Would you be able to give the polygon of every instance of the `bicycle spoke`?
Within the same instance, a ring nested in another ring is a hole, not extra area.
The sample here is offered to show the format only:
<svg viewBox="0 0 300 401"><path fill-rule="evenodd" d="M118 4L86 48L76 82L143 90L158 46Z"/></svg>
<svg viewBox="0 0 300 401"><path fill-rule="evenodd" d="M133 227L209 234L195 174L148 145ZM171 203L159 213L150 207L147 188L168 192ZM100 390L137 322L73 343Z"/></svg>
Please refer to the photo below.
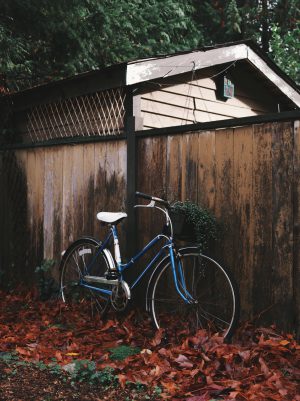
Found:
<svg viewBox="0 0 300 401"><path fill-rule="evenodd" d="M180 331L188 327L191 330L206 329L211 333L221 333L225 337L229 338L233 331L233 325L237 319L236 296L230 279L227 272L217 263L210 258L196 253L190 254L182 254L180 258L181 271L178 269L178 283L181 293L186 295L188 299L190 295L195 302L190 303L186 303L174 287L166 286L166 283L173 283L173 274L170 263L166 265L158 271L156 276L153 281L152 294L150 301L152 315L154 322L157 327L163 327L164 324L169 325L170 319L168 311L174 316L176 316L176 323L172 329Z"/></svg>
<svg viewBox="0 0 300 401"><path fill-rule="evenodd" d="M108 263L104 254L104 253L98 251L98 241L89 238L75 242L67 251L63 258L61 265L61 292L63 300L70 305L76 303L88 307L88 304L92 315L93 315L95 309L101 316L107 310L110 301L109 296L104 296L101 292L96 289L101 287L98 285L93 289L86 285L81 284L85 275L89 270L91 275L99 276L103 276L107 269ZM101 286L107 289L111 286L105 285Z"/></svg>

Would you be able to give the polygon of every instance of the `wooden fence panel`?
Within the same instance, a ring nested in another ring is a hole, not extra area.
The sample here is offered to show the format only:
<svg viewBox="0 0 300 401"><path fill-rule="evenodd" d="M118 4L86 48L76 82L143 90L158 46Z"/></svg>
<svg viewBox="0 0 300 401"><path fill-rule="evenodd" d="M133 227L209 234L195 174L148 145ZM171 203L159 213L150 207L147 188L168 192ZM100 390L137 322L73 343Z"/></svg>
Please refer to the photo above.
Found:
<svg viewBox="0 0 300 401"><path fill-rule="evenodd" d="M224 232L218 245L217 254L219 254L218 258L235 272L235 257L233 249L234 241L234 236L236 233L235 225L236 225L235 217L233 213L233 187L234 167L233 163L234 159L234 144L233 140L234 136L234 132L231 128L227 130L220 130L216 131L215 137L216 182L216 186L215 190L216 194L215 207L214 211L216 216L222 224Z"/></svg>
<svg viewBox="0 0 300 401"><path fill-rule="evenodd" d="M233 216L235 232L233 235L233 247L234 257L233 261L234 265L235 275L239 277L239 288L244 300L243 305L244 312L250 317L252 309L252 289L254 277L253 276L253 244L254 238L253 229L254 225L253 190L253 127L241 127L234 131L233 190L233 195L232 199L233 207Z"/></svg>
<svg viewBox="0 0 300 401"><path fill-rule="evenodd" d="M269 323L276 321L280 326L290 329L297 327L299 334L300 229L300 145L299 124L278 122L236 128L137 138L137 190L174 200L189 199L200 203L212 210L224 225L223 239L216 248L216 256L222 263L231 267L236 277L241 291L242 319L257 317L258 322ZM23 279L24 271L28 272L28 282L37 265L45 258L60 260L61 253L77 236L92 235L102 238L105 230L95 218L98 211L125 211L126 203L127 169L126 140L120 140L9 151L2 152L0 160L0 184L3 189L0 198L0 235L1 239L0 268ZM139 210L138 215L138 239L140 247L160 230L163 221L158 212ZM121 224L120 229L122 251L126 250L126 224Z"/></svg>
<svg viewBox="0 0 300 401"><path fill-rule="evenodd" d="M270 130L270 126L267 124L254 126L253 141L253 202L254 222L253 233L254 237L253 254L253 291L252 302L254 299L253 311L254 315L260 317L263 312L265 316L269 316L271 305L271 281L270 283L272 268L272 136Z"/></svg>
<svg viewBox="0 0 300 401"><path fill-rule="evenodd" d="M272 177L273 183L272 210L273 224L272 253L272 273L271 278L273 307L271 315L274 321L281 327L285 325L287 329L291 329L292 323L290 319L286 319L287 316L293 317L293 212L293 153L293 126L289 123L277 123L272 125L271 129L272 139Z"/></svg>
<svg viewBox="0 0 300 401"><path fill-rule="evenodd" d="M215 131L207 131L197 135L198 143L194 145L198 148L199 159L198 166L197 183L198 185L197 190L198 194L197 198L199 203L207 206L211 210L215 210L216 192L216 164L215 143L215 139L216 135Z"/></svg>
<svg viewBox="0 0 300 401"><path fill-rule="evenodd" d="M213 211L224 226L223 240L216 248L216 257L233 270L240 288L242 304L242 319L256 318L258 322L270 323L276 321L282 326L289 328L293 323L292 296L298 289L293 288L293 253L292 245L293 237L293 192L292 188L293 176L293 132L291 123L272 123L239 128L168 136L166 149L161 147L166 138L155 138L139 139L139 150L142 154L137 165L138 180L144 192L158 195L165 192L169 199L183 200L188 199L196 200ZM156 162L166 151L166 180L162 164L159 175ZM153 221L144 219L143 223L152 233L157 227L157 220ZM142 163L148 156L149 161L146 165ZM165 185L165 191L161 191L161 184Z"/></svg>
<svg viewBox="0 0 300 401"><path fill-rule="evenodd" d="M96 213L101 210L114 211L125 209L126 180L126 145L124 141L110 142L84 145L26 149L6 152L5 157L1 156L1 185L7 189L6 194L2 191L1 202L1 238L3 237L1 244L1 268L8 270L12 267L15 275L21 277L22 272L26 271L27 281L32 281L35 268L40 265L43 259L53 259L57 261L54 277L58 278L57 266L61 256L61 252L76 238L83 235L104 235L104 229L100 230L100 223L96 219ZM124 227L122 238L125 243Z"/></svg>
<svg viewBox="0 0 300 401"><path fill-rule="evenodd" d="M85 190L83 194L83 216L84 220L83 222L84 232L88 233L92 233L94 232L93 228L95 219L94 198L95 172L95 146L93 142L89 144L83 144L83 166L84 186Z"/></svg>

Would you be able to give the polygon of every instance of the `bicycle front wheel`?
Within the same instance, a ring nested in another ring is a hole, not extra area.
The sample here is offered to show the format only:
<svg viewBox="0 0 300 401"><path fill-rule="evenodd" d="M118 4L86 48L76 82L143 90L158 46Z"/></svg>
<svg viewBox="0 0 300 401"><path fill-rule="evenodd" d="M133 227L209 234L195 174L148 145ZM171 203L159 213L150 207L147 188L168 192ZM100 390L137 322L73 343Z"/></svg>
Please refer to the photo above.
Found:
<svg viewBox="0 0 300 401"><path fill-rule="evenodd" d="M194 333L201 329L206 330L208 335L218 334L229 340L233 334L239 317L239 298L237 286L230 272L215 261L209 257L198 253L196 248L186 248L178 253L176 260L176 273L179 289L185 298L191 299L190 303L186 302L176 289L174 283L174 275L170 260L157 270L152 279L152 284L150 288L150 306L153 322L157 328L168 328L178 333Z"/></svg>
<svg viewBox="0 0 300 401"><path fill-rule="evenodd" d="M63 257L60 266L60 287L62 300L69 305L80 305L80 307L90 311L92 315L96 312L101 316L105 314L109 308L110 300L109 295L99 291L101 286L94 284L87 284L84 279L86 275L103 277L109 268L109 263L106 255L104 251L99 252L100 243L96 240L92 238L86 237L76 241L68 248ZM110 290L111 286L106 285L105 290ZM103 284L101 288L105 288Z"/></svg>

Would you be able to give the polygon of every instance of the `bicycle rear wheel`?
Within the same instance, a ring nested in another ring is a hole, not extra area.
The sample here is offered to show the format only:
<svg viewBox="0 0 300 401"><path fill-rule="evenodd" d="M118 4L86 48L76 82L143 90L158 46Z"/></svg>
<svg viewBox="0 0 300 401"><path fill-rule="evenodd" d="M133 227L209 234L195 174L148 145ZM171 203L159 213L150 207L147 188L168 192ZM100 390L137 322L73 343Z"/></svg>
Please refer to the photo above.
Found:
<svg viewBox="0 0 300 401"><path fill-rule="evenodd" d="M156 271L152 278L152 283L150 286L150 308L154 324L158 328L168 328L178 333L194 333L200 329L205 329L210 336L217 333L228 340L232 337L239 317L239 299L238 290L234 280L230 272L215 261L207 256L198 253L196 248L186 248L183 250L179 251L176 264L182 267L182 280L179 280L179 288L184 295L190 294L194 301L192 304L186 303L175 288L173 273L169 258L164 265Z"/></svg>
<svg viewBox="0 0 300 401"><path fill-rule="evenodd" d="M84 280L84 276L86 275L103 277L109 268L109 263L106 255L104 251L99 252L100 243L96 240L92 238L86 237L76 241L68 248L63 257L60 266L60 287L62 300L69 305L78 305L88 311L93 315L96 311L102 317L107 311L110 304L110 299L108 295L94 289L88 288ZM101 288L110 290L111 286L101 284ZM100 288L98 284L90 284L91 287Z"/></svg>

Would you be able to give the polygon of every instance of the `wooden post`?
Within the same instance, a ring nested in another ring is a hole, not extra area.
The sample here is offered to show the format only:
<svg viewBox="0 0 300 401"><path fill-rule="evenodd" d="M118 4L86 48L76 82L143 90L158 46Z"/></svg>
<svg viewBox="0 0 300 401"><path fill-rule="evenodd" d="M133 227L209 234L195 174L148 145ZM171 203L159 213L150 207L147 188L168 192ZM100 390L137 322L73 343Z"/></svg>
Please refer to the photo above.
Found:
<svg viewBox="0 0 300 401"><path fill-rule="evenodd" d="M127 136L127 198L126 207L128 216L127 220L126 241L127 249L126 256L129 257L133 256L136 250L136 237L137 224L135 211L134 207L135 203L136 181L136 147L135 124L135 119L133 116L126 119L126 124L125 128Z"/></svg>
<svg viewBox="0 0 300 401"><path fill-rule="evenodd" d="M136 168L137 164L137 138L135 132L136 130L141 128L140 124L141 120L139 116L140 108L140 97L133 97L133 89L129 87L126 94L125 108L126 112L125 119L125 132L127 139L127 200L126 205L128 217L127 219L126 242L127 248L126 257L132 257L137 249L137 221L134 207L135 203L136 182L137 178Z"/></svg>

